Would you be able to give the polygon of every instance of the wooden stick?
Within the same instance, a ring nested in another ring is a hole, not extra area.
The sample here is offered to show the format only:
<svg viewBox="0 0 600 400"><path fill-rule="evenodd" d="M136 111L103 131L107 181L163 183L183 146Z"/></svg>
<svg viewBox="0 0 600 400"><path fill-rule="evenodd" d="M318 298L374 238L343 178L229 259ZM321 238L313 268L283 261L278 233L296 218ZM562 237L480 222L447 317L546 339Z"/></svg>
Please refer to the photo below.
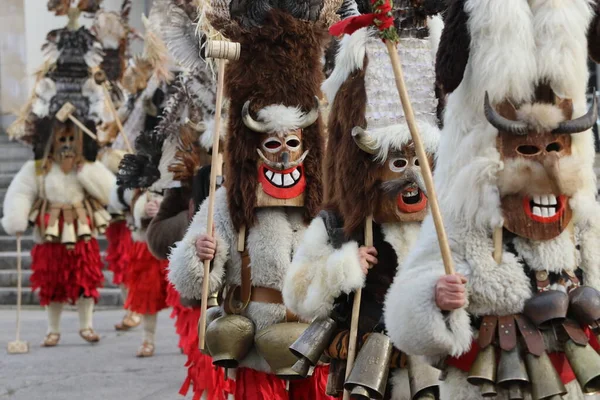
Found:
<svg viewBox="0 0 600 400"><path fill-rule="evenodd" d="M494 259L498 265L502 262L503 248L503 227L501 226L496 228L495 228L493 233L494 253Z"/></svg>
<svg viewBox="0 0 600 400"><path fill-rule="evenodd" d="M407 122L416 151L418 159L421 160L420 166L427 190L427 195L431 208L432 215L436 229L446 275L453 275L455 272L451 252L447 236L445 230L432 176L431 167L427 161L427 155L420 137L414 114L404 80L401 62L397 52L396 43L392 41L385 41L391 61L397 87L401 100Z"/></svg>
<svg viewBox="0 0 600 400"><path fill-rule="evenodd" d="M126 146L129 153L133 154L134 152L133 148L126 134L123 126L118 115L118 113L110 95L106 82L102 84L105 95L105 100L113 117L121 135L122 136Z"/></svg>
<svg viewBox="0 0 600 400"><path fill-rule="evenodd" d="M18 232L16 237L17 251L17 305L16 328L16 341L20 341L21 319L22 293L22 234Z"/></svg>
<svg viewBox="0 0 600 400"><path fill-rule="evenodd" d="M217 59L218 67L218 77L215 121L215 131L213 137L213 142L212 153L216 155L211 159L211 171L208 210L207 231L207 235L212 236L213 228L213 218L217 176L219 168L220 157L218 157L219 150L220 132L224 85L225 66L226 60L222 59ZM202 294L201 305L201 316L199 324L199 349L204 351L205 345L206 323L206 314L208 307L208 302L210 275L210 260L205 260L204 265L204 270Z"/></svg>
<svg viewBox="0 0 600 400"><path fill-rule="evenodd" d="M348 351L345 378L347 380L351 372L356 357L358 328L362 293L362 289L357 289L354 295L350 330ZM367 247L373 247L373 216L368 216L365 221L365 238L364 245ZM350 400L350 392L344 389L343 400Z"/></svg>
<svg viewBox="0 0 600 400"><path fill-rule="evenodd" d="M97 141L97 136L82 123L76 118L69 114L68 118L85 133L89 136L96 141Z"/></svg>

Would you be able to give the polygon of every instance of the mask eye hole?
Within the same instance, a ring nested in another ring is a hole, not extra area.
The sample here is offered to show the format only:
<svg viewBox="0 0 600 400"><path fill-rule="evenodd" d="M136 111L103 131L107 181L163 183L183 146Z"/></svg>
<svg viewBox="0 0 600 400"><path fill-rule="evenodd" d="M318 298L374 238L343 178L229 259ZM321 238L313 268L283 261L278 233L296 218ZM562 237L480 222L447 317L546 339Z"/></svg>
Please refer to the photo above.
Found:
<svg viewBox="0 0 600 400"><path fill-rule="evenodd" d="M288 148L289 149L293 151L298 149L300 147L301 143L299 138L295 136L291 136L286 139L286 145Z"/></svg>
<svg viewBox="0 0 600 400"><path fill-rule="evenodd" d="M74 140L74 136L71 136L67 139L69 139L69 141L73 142Z"/></svg>
<svg viewBox="0 0 600 400"><path fill-rule="evenodd" d="M559 152L563 149L562 148L561 144L557 142L554 142L547 145L546 150L548 152Z"/></svg>
<svg viewBox="0 0 600 400"><path fill-rule="evenodd" d="M65 143L67 139L66 137L60 137L59 140L61 143Z"/></svg>
<svg viewBox="0 0 600 400"><path fill-rule="evenodd" d="M518 153L522 155L531 156L539 154L541 151L537 146L531 145L520 145L522 146L518 146L516 150L517 152Z"/></svg>
<svg viewBox="0 0 600 400"><path fill-rule="evenodd" d="M414 166L418 166L416 167L420 166L420 163L418 158L415 158L413 162Z"/></svg>
<svg viewBox="0 0 600 400"><path fill-rule="evenodd" d="M389 161L389 167L393 172L401 172L405 170L408 165L408 161L404 158L395 158Z"/></svg>
<svg viewBox="0 0 600 400"><path fill-rule="evenodd" d="M271 153L275 153L279 151L281 149L282 145L281 141L275 138L269 138L264 141L262 146L267 152Z"/></svg>

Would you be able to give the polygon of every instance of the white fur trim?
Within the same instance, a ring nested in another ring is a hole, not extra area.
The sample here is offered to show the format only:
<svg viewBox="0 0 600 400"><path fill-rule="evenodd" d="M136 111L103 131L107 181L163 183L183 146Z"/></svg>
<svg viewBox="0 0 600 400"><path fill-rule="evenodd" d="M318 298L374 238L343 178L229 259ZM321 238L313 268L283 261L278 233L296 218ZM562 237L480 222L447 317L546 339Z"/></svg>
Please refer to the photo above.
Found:
<svg viewBox="0 0 600 400"><path fill-rule="evenodd" d="M261 109L258 113L258 120L265 124L268 132L272 133L283 134L295 130L299 128L305 115L307 115L298 107L287 106L281 105L271 105Z"/></svg>
<svg viewBox="0 0 600 400"><path fill-rule="evenodd" d="M343 293L349 294L364 286L365 276L361 268L358 253L358 244L354 241L347 242L339 249L335 249L329 244L328 235L322 218L315 218L306 231L303 240L296 253L285 279L283 289L283 296L286 306L300 317L309 321L315 318L329 316L332 310L336 298Z"/></svg>
<svg viewBox="0 0 600 400"><path fill-rule="evenodd" d="M77 179L86 191L89 194L104 205L108 204L112 188L116 185L116 178L103 164L98 161L92 163L88 162L83 165L77 175Z"/></svg>
<svg viewBox="0 0 600 400"><path fill-rule="evenodd" d="M375 129L368 129L369 136L376 142L375 146L378 150L374 158L378 161L382 161L387 159L391 150L400 150L403 146L412 142L412 137L407 124L397 124ZM426 151L429 154L435 154L438 148L440 136L439 128L436 125L423 121L418 122L420 136Z"/></svg>
<svg viewBox="0 0 600 400"><path fill-rule="evenodd" d="M207 151L211 151L213 144L215 129L216 129L214 116L208 117L210 118L205 118L203 122L205 125L205 132L201 135L199 140L202 147ZM227 119L227 115L222 115L220 134L221 141L225 140L226 135Z"/></svg>
<svg viewBox="0 0 600 400"><path fill-rule="evenodd" d="M174 284L180 294L185 297L195 299L201 299L202 293L202 284L204 277L204 264L197 255L195 242L201 234L206 234L208 203L208 198L196 214L183 239L172 248L169 260L169 281ZM229 247L222 237L219 224L215 224L215 236L217 243L217 249L210 274L209 292L214 293L222 287L225 276L225 268L229 255ZM221 214L227 206L225 189L221 188L217 192L215 211Z"/></svg>
<svg viewBox="0 0 600 400"><path fill-rule="evenodd" d="M56 95L57 91L55 82L48 78L44 78L37 83L35 87L35 98L32 105L32 112L39 118L43 118L49 115L50 102L52 98Z"/></svg>
<svg viewBox="0 0 600 400"><path fill-rule="evenodd" d="M427 23L429 30L430 35L429 38L431 49L432 59L435 61L441 38L441 36L444 26L443 20L440 15L435 15L435 16L427 18Z"/></svg>
<svg viewBox="0 0 600 400"><path fill-rule="evenodd" d="M14 235L18 232L25 232L28 226L28 218L32 207L38 195L38 188L35 163L34 161L27 161L13 179L10 184L4 198L3 211L2 226L6 233L10 235Z"/></svg>
<svg viewBox="0 0 600 400"><path fill-rule="evenodd" d="M363 68L366 54L366 44L370 36L369 28L363 28L350 35L345 35L340 42L339 49L335 61L335 67L330 76L322 85L322 89L329 103L333 104L338 90L353 72Z"/></svg>
<svg viewBox="0 0 600 400"><path fill-rule="evenodd" d="M118 187L115 182L115 184L111 190L110 195L108 207L121 213L127 210L129 208L125 205L128 204L130 205L134 195L134 191L130 189L126 189L123 194L123 200L127 204L123 204L119 199L118 192Z"/></svg>

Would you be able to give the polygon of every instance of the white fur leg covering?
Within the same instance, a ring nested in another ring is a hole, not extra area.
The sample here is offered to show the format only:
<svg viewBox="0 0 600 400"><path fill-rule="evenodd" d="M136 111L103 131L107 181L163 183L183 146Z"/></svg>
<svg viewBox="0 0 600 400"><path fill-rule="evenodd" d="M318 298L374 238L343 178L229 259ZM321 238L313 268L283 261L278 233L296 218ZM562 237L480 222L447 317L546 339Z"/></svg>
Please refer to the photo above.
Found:
<svg viewBox="0 0 600 400"><path fill-rule="evenodd" d="M59 334L60 332L60 320L64 304L62 303L52 302L46 307L48 322L48 327L47 334L52 334L50 333Z"/></svg>
<svg viewBox="0 0 600 400"><path fill-rule="evenodd" d="M144 314L143 317L143 342L147 343L154 344L155 340L155 335L157 323L157 314Z"/></svg>
<svg viewBox="0 0 600 400"><path fill-rule="evenodd" d="M92 317L93 318L94 303L94 299L90 298L80 297L77 303L79 318L80 331L81 330L93 329Z"/></svg>

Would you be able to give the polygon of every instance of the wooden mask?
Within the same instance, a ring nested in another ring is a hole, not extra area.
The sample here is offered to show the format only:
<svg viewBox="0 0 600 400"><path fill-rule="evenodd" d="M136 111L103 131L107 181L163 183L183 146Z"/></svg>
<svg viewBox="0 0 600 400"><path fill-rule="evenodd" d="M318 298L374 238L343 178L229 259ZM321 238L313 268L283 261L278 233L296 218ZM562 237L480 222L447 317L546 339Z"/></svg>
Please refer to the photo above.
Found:
<svg viewBox="0 0 600 400"><path fill-rule="evenodd" d="M70 173L74 169L82 159L82 134L76 126L70 123L66 124L59 124L55 129L53 137L52 152L52 160L60 165L62 171L66 174Z"/></svg>

